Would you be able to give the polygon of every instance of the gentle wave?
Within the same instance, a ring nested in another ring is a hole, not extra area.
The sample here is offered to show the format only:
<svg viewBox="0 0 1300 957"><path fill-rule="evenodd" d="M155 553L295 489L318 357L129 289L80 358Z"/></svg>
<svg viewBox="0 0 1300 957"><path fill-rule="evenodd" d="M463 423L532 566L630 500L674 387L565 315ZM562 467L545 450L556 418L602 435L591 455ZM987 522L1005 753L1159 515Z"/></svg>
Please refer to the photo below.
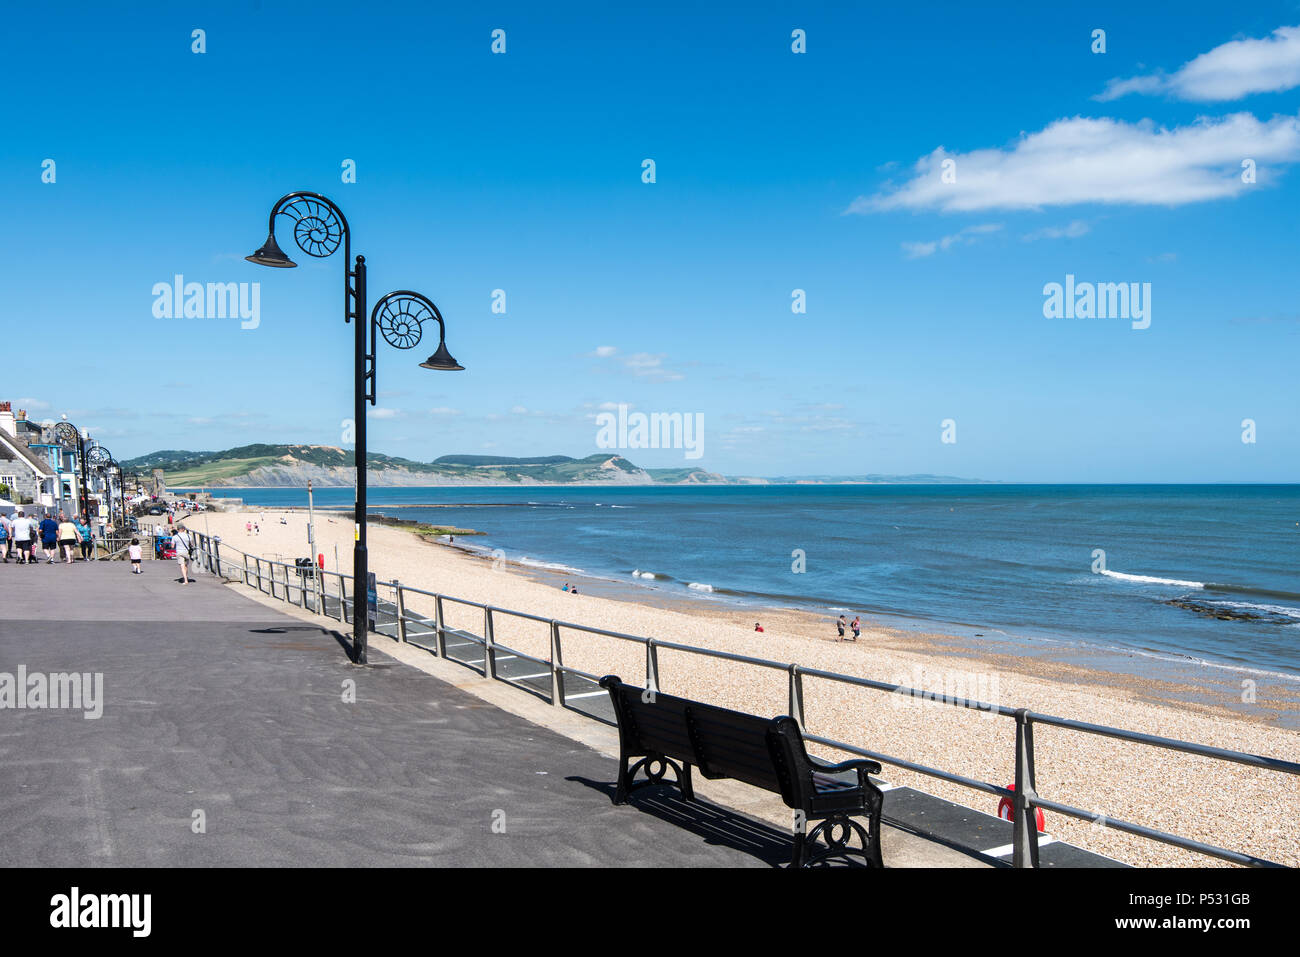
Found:
<svg viewBox="0 0 1300 957"><path fill-rule="evenodd" d="M714 588L711 584L691 582L687 584L688 589L705 592L713 592Z"/></svg>
<svg viewBox="0 0 1300 957"><path fill-rule="evenodd" d="M541 561L524 556L518 560L519 564L531 567L541 568L549 570L564 571L576 574L583 574L582 570L562 563Z"/></svg>
<svg viewBox="0 0 1300 957"><path fill-rule="evenodd" d="M672 576L657 574L653 572L636 569L632 573L634 577L643 579L656 580L668 580Z"/></svg>
<svg viewBox="0 0 1300 957"><path fill-rule="evenodd" d="M1104 576L1136 583L1159 584L1198 589L1203 589L1207 586L1203 582L1169 579L1152 576L1135 575L1102 569L1100 573Z"/></svg>

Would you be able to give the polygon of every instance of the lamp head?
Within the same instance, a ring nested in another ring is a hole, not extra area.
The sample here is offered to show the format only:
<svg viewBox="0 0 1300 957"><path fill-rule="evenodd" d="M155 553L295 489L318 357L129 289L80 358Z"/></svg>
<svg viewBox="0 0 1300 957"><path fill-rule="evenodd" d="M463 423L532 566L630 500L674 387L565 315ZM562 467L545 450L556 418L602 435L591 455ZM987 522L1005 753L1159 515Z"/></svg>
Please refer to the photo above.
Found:
<svg viewBox="0 0 1300 957"><path fill-rule="evenodd" d="M459 364L449 353L444 342L440 342L438 350L424 362L419 365L422 368L438 371L463 371L464 367Z"/></svg>
<svg viewBox="0 0 1300 957"><path fill-rule="evenodd" d="M272 232L262 247L255 251L252 255L245 257L247 261L261 265L282 268L292 268L297 266L280 248Z"/></svg>

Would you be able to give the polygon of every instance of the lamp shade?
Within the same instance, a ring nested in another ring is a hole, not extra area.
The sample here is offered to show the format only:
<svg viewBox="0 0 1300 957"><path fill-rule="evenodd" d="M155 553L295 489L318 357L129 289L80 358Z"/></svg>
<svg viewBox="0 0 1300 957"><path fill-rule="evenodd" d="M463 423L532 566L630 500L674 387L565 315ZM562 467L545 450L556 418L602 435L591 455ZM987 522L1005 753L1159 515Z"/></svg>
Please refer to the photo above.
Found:
<svg viewBox="0 0 1300 957"><path fill-rule="evenodd" d="M444 342L440 342L438 350L424 362L420 364L420 368L442 371L463 371L464 367L459 364L449 353Z"/></svg>
<svg viewBox="0 0 1300 957"><path fill-rule="evenodd" d="M272 232L262 247L255 251L252 255L245 257L247 261L262 265L280 268L292 268L297 266L280 248Z"/></svg>

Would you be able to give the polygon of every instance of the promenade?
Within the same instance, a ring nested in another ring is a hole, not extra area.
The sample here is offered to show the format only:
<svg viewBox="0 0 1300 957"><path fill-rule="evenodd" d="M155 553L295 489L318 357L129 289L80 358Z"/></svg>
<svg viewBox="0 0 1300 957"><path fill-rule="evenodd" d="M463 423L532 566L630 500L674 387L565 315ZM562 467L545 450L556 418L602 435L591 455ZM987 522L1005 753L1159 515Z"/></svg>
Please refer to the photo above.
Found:
<svg viewBox="0 0 1300 957"><path fill-rule="evenodd" d="M206 574L182 587L172 562L145 562L145 575L131 576L124 562L102 562L71 566L2 567L8 599L0 631L0 673L102 673L102 715L88 720L79 709L0 709L0 803L0 866L532 866L769 867L789 861L788 811L775 799L732 782L707 782L698 803L688 804L667 788L646 789L626 808L610 804L616 764L607 754L529 719L514 706L455 687L475 677L430 674L431 667L460 668L375 635L370 667L355 667L329 621L283 610ZM1007 843L1010 829L1005 823L902 787L888 794L883 844L887 866L1006 866L974 850ZM1091 855L1057 844L1043 863L1097 865ZM963 847L957 833L978 837Z"/></svg>

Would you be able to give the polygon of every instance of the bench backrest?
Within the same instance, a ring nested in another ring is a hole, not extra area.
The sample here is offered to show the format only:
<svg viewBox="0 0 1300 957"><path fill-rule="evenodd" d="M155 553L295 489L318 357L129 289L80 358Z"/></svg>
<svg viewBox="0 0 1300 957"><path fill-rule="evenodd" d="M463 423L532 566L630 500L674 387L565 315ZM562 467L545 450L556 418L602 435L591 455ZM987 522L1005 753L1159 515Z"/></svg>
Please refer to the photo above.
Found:
<svg viewBox="0 0 1300 957"><path fill-rule="evenodd" d="M650 694L643 689L622 683L616 676L606 676L600 684L610 690L625 752L639 754L654 752L694 765L706 778L732 778L782 795L787 804L795 800L798 754L804 752L797 724L789 717L765 718L657 692Z"/></svg>

